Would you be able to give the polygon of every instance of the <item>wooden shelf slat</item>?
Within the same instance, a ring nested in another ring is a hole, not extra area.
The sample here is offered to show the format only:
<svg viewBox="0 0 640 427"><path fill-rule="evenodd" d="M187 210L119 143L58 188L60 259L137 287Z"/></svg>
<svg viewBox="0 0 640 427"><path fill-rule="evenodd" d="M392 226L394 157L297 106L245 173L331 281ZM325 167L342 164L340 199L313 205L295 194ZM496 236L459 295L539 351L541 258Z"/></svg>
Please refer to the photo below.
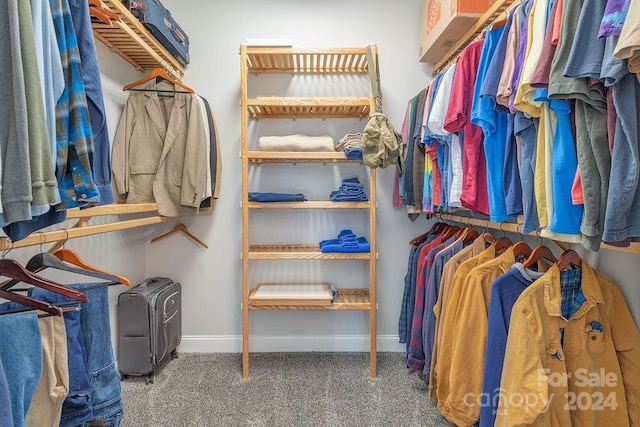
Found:
<svg viewBox="0 0 640 427"><path fill-rule="evenodd" d="M306 305L302 304L298 305L270 305L262 303L258 305L250 301L255 289L250 292L249 301L249 310L371 310L371 303L368 289L360 288L346 288L337 290L336 296L331 304L325 305Z"/></svg>
<svg viewBox="0 0 640 427"><path fill-rule="evenodd" d="M252 209L369 209L371 206L369 202L344 202L322 201L304 201L302 202L249 202L249 208Z"/></svg>
<svg viewBox="0 0 640 427"><path fill-rule="evenodd" d="M92 23L93 32L95 37L134 66L136 69L143 70L159 67L163 68L176 79L181 80L184 74L184 66L161 45L120 0L102 0L104 6L120 16L120 21L114 21L112 27L102 23Z"/></svg>
<svg viewBox="0 0 640 427"><path fill-rule="evenodd" d="M332 73L342 74L367 73L366 48L324 48L320 49L308 48L291 48L255 47L247 46L247 72L258 74L307 73Z"/></svg>
<svg viewBox="0 0 640 427"><path fill-rule="evenodd" d="M318 245L253 245L249 247L249 259L258 260L258 259L265 260L370 260L372 256L371 252L363 253L321 253Z"/></svg>
<svg viewBox="0 0 640 427"><path fill-rule="evenodd" d="M312 162L325 163L329 162L342 163L350 162L351 163L362 163L362 160L352 160L347 158L345 153L341 151L331 152L285 152L263 151L248 151L247 154L249 162L256 163L295 163Z"/></svg>
<svg viewBox="0 0 640 427"><path fill-rule="evenodd" d="M260 97L247 100L247 109L251 118L308 118L312 117L335 118L364 118L369 116L371 100L367 97Z"/></svg>

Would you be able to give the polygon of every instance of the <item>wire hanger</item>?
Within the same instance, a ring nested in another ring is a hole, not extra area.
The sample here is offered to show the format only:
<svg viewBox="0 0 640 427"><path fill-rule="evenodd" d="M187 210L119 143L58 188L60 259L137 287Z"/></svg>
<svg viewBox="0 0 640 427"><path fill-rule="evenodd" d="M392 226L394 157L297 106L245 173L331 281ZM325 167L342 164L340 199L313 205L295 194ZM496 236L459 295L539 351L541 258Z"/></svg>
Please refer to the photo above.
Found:
<svg viewBox="0 0 640 427"><path fill-rule="evenodd" d="M168 75L165 69L157 67L153 69L149 74L141 79L129 84L124 86L123 91L129 91L127 90L138 91L160 92L179 93L189 93L194 94L195 92L193 89L176 80ZM180 88L185 89L182 91L171 90L155 89L139 89L135 87L154 79L163 79L171 83Z"/></svg>
<svg viewBox="0 0 640 427"><path fill-rule="evenodd" d="M203 241L193 234L182 221L182 217L180 222L173 227L173 228L168 231L157 236L151 239L151 243L155 242L172 234L179 232L186 234L190 238L208 250L208 245Z"/></svg>

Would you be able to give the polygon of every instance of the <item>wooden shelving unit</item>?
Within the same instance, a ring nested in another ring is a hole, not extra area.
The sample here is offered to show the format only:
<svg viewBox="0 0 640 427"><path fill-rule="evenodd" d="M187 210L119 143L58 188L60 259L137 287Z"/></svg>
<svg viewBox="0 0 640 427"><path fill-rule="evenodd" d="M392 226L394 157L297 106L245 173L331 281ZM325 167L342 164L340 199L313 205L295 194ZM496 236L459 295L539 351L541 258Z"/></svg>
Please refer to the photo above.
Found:
<svg viewBox="0 0 640 427"><path fill-rule="evenodd" d="M94 36L112 50L129 62L137 69L141 71L159 67L163 68L176 79L181 80L184 74L184 68L151 34L128 9L120 0L102 0L103 7L108 8L119 16L120 20L113 22L111 26L101 23L92 23Z"/></svg>
<svg viewBox="0 0 640 427"><path fill-rule="evenodd" d="M376 260L376 169L368 169L369 181L368 202L334 202L327 200L271 203L249 202L249 168L265 163L286 164L305 163L332 164L362 163L362 160L349 160L343 152L271 152L250 150L249 121L253 119L309 118L328 119L355 118L366 118L375 104L371 93L364 97L248 97L248 74L307 74L338 75L355 74L368 75L366 48L337 48L317 49L250 47L244 45L240 47L241 67L242 184L243 244L242 248L243 280L242 290L243 344L242 376L249 377L249 312L255 310L353 310L368 311L370 320L370 376L376 377L377 324L376 283L377 279ZM322 253L318 245L255 245L250 243L249 226L249 212L274 209L312 210L316 209L339 210L369 210L369 242L371 250L367 253ZM330 260L367 262L369 270L368 284L359 288L342 288L336 283L337 293L332 304L270 304L262 301L258 304L252 299L255 289L251 289L249 274L252 260ZM377 55L376 47L372 46L373 52Z"/></svg>

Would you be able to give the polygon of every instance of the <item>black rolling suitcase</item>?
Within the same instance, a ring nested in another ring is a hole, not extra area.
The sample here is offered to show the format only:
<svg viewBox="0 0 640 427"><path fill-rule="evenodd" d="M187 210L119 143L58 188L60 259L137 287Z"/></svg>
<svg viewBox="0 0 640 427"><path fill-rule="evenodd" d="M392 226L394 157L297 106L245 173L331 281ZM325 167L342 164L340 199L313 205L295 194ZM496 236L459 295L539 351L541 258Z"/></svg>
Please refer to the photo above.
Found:
<svg viewBox="0 0 640 427"><path fill-rule="evenodd" d="M176 349L180 342L182 334L181 325L181 285L168 278L160 277L154 277L145 280L127 291L120 294L118 298L117 314L119 335L118 358L119 371L123 378L129 375L147 376L146 383L153 383L154 377L154 368L160 364L167 356L177 357Z"/></svg>
<svg viewBox="0 0 640 427"><path fill-rule="evenodd" d="M184 66L188 64L190 60L189 55L189 39L186 34L173 18L170 12L162 4L159 0L142 0L138 1L128 0L122 0L125 4L136 17L167 50Z"/></svg>

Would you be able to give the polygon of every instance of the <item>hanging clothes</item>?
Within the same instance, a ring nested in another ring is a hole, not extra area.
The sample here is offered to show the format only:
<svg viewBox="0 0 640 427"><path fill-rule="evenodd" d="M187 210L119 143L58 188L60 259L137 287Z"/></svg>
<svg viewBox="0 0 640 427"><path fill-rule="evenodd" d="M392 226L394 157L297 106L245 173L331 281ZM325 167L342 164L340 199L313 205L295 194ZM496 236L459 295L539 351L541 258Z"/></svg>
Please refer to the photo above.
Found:
<svg viewBox="0 0 640 427"><path fill-rule="evenodd" d="M508 399L500 399L496 426L520 424L549 424L553 421L559 425L636 425L640 420L640 365L640 335L618 288L606 277L583 262L581 269L561 271L555 265L523 292L514 305L509 329L501 385L505 396L532 394L540 398L526 407L516 405ZM592 397L601 395L605 398L595 411L594 406L580 404L582 395ZM570 288L577 284L578 291ZM599 379L587 382L586 378Z"/></svg>
<svg viewBox="0 0 640 427"><path fill-rule="evenodd" d="M0 342L0 357L8 385L9 395L11 403L12 425L16 427L22 427L26 425L27 412L35 393L43 371L41 336L36 312L0 315L0 330L13 332L8 334L3 334L3 338ZM0 307L1 312L3 304L14 304L12 303L2 303Z"/></svg>
<svg viewBox="0 0 640 427"><path fill-rule="evenodd" d="M63 208L79 207L97 203L99 199L99 193L95 184L91 164L91 159L93 155L93 139L88 110L85 87L82 77L82 69L77 37L74 31L68 0L49 0L63 65L65 81L65 88L56 106L57 126L57 156L56 175L61 195Z"/></svg>
<svg viewBox="0 0 640 427"><path fill-rule="evenodd" d="M112 150L112 165L115 182L118 193L126 198L127 203L157 202L159 214L166 216L183 216L194 215L198 212L205 186L209 159L206 154L206 146L209 142L206 137L204 129L205 123L195 94L177 92L171 97L159 97L157 90L175 90L174 85L166 81L157 82L153 79L137 87L145 91L130 93L118 126Z"/></svg>
<svg viewBox="0 0 640 427"><path fill-rule="evenodd" d="M81 65L82 79L85 89L88 115L91 127L93 144L92 171L96 187L99 193L98 205L114 203L114 197L111 182L110 149L110 141L108 132L100 73L94 37L91 25L91 17L89 13L89 3L84 0L69 0L69 6L74 30L78 43L78 48Z"/></svg>

